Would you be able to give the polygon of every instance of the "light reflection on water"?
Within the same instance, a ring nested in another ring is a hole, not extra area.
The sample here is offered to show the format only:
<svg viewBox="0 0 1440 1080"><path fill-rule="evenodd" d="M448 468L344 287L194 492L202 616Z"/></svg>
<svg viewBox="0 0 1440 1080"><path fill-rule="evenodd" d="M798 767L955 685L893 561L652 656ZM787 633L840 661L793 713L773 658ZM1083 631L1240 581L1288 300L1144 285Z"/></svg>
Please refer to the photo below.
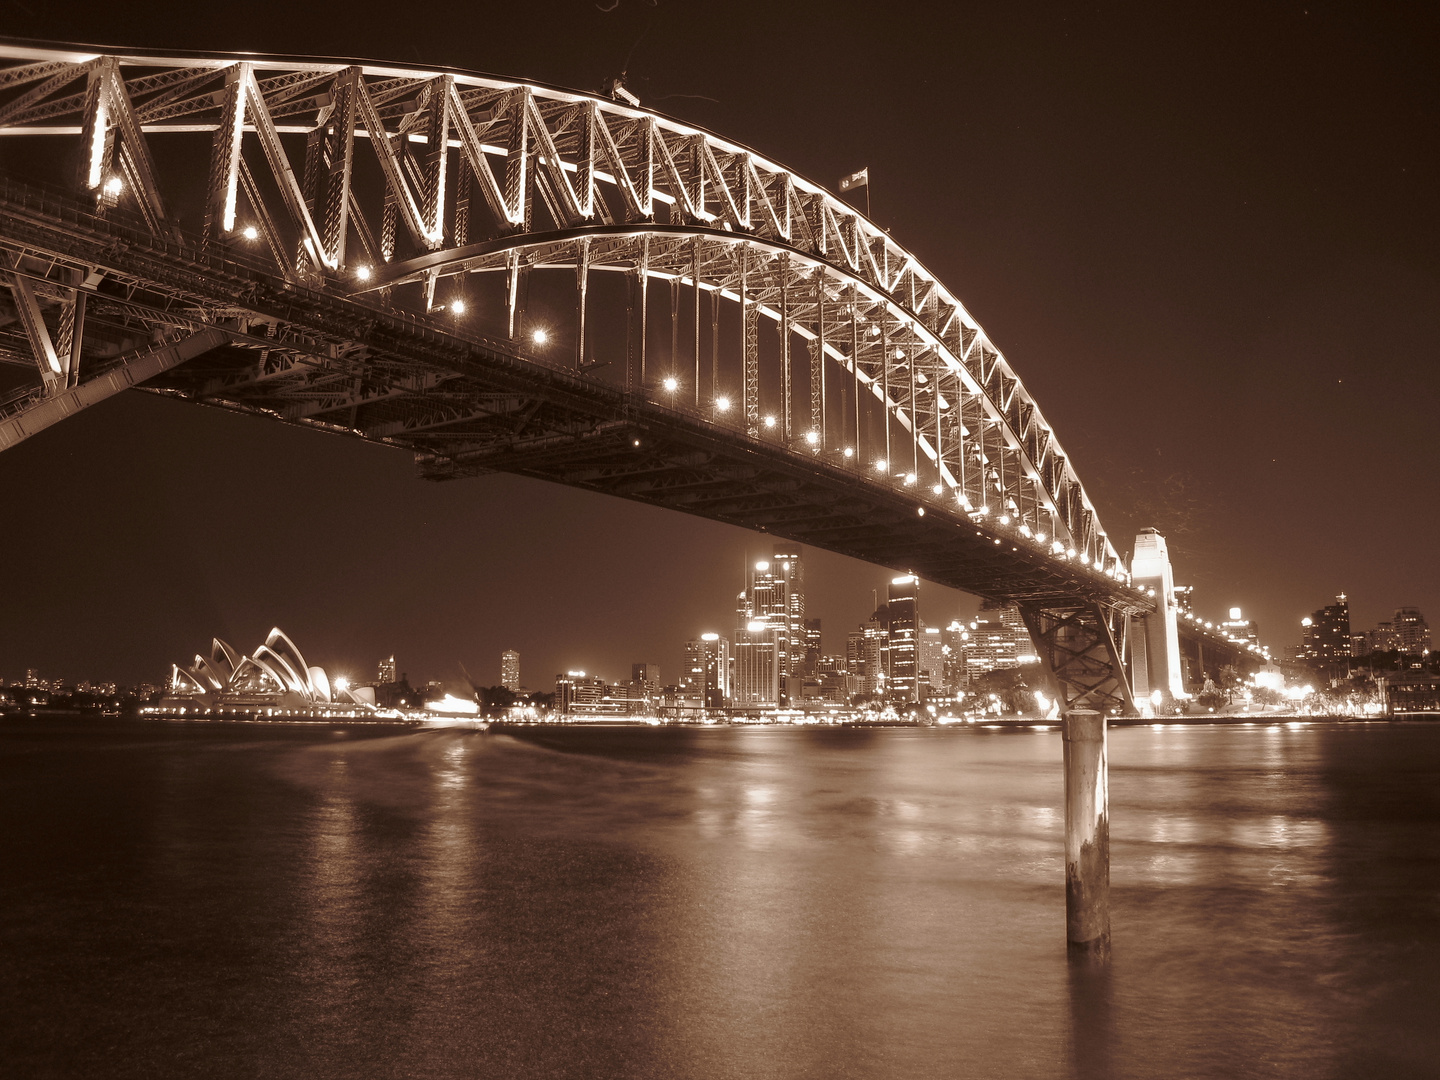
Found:
<svg viewBox="0 0 1440 1080"><path fill-rule="evenodd" d="M4 851L0 1000L9 1066L23 1076L886 1077L1423 1076L1440 1060L1436 1006L1440 726L1128 728L1111 730L1114 959L1108 971L1069 967L1064 952L1059 731L691 729L392 734L376 737L284 730L81 724L0 730L0 838Z"/></svg>

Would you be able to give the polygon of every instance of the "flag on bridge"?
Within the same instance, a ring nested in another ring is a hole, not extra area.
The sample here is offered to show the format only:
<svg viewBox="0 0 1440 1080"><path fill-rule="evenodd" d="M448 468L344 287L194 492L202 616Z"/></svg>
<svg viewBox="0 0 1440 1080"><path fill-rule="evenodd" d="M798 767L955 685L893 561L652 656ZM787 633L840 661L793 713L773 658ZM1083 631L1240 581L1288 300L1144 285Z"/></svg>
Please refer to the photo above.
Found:
<svg viewBox="0 0 1440 1080"><path fill-rule="evenodd" d="M838 189L841 194L853 189L861 187L868 187L868 166L854 173L845 176L840 179Z"/></svg>

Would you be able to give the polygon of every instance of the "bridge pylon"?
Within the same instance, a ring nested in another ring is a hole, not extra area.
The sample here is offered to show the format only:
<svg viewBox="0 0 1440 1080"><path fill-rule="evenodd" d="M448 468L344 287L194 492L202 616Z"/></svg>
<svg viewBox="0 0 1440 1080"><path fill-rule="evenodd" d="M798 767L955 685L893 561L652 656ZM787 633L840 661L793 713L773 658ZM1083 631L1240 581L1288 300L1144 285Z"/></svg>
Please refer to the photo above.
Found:
<svg viewBox="0 0 1440 1080"><path fill-rule="evenodd" d="M1154 598L1155 610L1139 618L1131 642L1132 679L1135 697L1154 704L1183 697L1185 693L1180 654L1173 574L1165 538L1154 528L1146 528L1137 535L1131 562L1133 583Z"/></svg>

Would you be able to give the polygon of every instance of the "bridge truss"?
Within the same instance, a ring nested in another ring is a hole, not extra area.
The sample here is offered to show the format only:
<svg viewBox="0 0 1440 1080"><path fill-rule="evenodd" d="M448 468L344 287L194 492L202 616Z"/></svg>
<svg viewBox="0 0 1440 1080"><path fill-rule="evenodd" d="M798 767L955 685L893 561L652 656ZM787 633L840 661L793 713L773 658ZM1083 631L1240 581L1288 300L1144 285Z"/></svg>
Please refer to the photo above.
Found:
<svg viewBox="0 0 1440 1080"><path fill-rule="evenodd" d="M0 449L127 385L410 450L423 476L438 479L509 470L760 529L1020 605L1067 707L1132 708L1119 658L1126 617L1148 611L1050 426L1007 362L957 298L889 234L826 190L745 147L656 113L594 95L463 72L280 57L149 54L10 41L0 47L0 299L0 371L29 372L0 404Z"/></svg>

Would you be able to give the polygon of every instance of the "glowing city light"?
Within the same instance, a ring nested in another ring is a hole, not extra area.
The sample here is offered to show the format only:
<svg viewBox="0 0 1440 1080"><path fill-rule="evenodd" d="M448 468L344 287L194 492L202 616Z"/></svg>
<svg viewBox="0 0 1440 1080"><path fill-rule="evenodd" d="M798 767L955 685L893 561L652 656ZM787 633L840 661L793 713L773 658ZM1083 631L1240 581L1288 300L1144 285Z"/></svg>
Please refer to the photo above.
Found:
<svg viewBox="0 0 1440 1080"><path fill-rule="evenodd" d="M724 412L730 408L731 403L728 398L723 396L716 399L715 404L717 411Z"/></svg>
<svg viewBox="0 0 1440 1080"><path fill-rule="evenodd" d="M1006 525L1010 524L1011 520L1010 516L1007 514L1002 514L998 519L1001 525Z"/></svg>
<svg viewBox="0 0 1440 1080"><path fill-rule="evenodd" d="M104 185L104 191L109 195L114 196L119 194L123 187L123 183L120 177L111 175L106 181Z"/></svg>
<svg viewBox="0 0 1440 1080"><path fill-rule="evenodd" d="M362 265L357 268L355 272L357 279L361 281L368 281L371 276L371 271L370 267Z"/></svg>
<svg viewBox="0 0 1440 1080"><path fill-rule="evenodd" d="M348 689L350 684L348 678L344 676L338 676L334 681L334 686L336 690L341 691Z"/></svg>
<svg viewBox="0 0 1440 1080"><path fill-rule="evenodd" d="M943 493L943 489L942 485L938 483L933 486L932 490L934 494L939 495Z"/></svg>
<svg viewBox="0 0 1440 1080"><path fill-rule="evenodd" d="M875 466L876 470L883 473L888 469L888 463L883 458L882 460L877 461Z"/></svg>
<svg viewBox="0 0 1440 1080"><path fill-rule="evenodd" d="M463 299L455 299L450 306L452 312L457 315L463 315L467 308L466 304Z"/></svg>
<svg viewBox="0 0 1440 1080"><path fill-rule="evenodd" d="M678 380L672 376L664 379L663 384L664 389L668 392L675 392L678 388Z"/></svg>
<svg viewBox="0 0 1440 1080"><path fill-rule="evenodd" d="M248 225L242 231L242 235L244 239L253 241L257 239L259 235L258 229L252 225Z"/></svg>
<svg viewBox="0 0 1440 1080"><path fill-rule="evenodd" d="M808 444L813 446L818 444L820 440L819 433L812 431L807 433L805 437Z"/></svg>
<svg viewBox="0 0 1440 1080"><path fill-rule="evenodd" d="M535 344L539 345L543 345L547 343L549 339L549 334L544 328L537 328L532 333L532 339Z"/></svg>
<svg viewBox="0 0 1440 1080"><path fill-rule="evenodd" d="M843 453L846 458L850 458L854 456L854 449L851 447L845 447Z"/></svg>
<svg viewBox="0 0 1440 1080"><path fill-rule="evenodd" d="M905 474L904 481L905 485L911 485L915 484L917 479L916 474L912 473Z"/></svg>
<svg viewBox="0 0 1440 1080"><path fill-rule="evenodd" d="M768 428L773 428L776 424L776 418L772 416L766 416L764 419L764 425Z"/></svg>

